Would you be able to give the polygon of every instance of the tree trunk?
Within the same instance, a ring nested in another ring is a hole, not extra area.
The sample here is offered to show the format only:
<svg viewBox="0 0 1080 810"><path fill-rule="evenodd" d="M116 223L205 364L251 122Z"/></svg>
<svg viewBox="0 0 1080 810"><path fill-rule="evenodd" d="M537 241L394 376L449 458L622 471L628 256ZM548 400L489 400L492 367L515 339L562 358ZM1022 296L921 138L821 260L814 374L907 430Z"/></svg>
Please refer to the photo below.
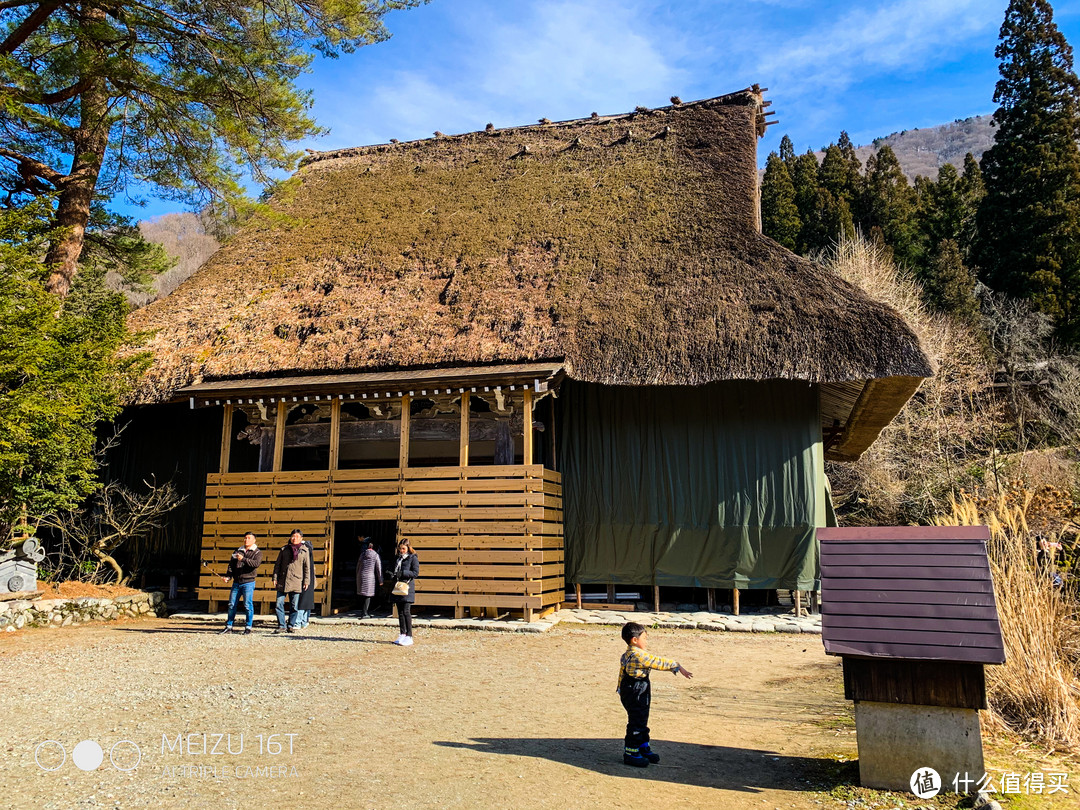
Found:
<svg viewBox="0 0 1080 810"><path fill-rule="evenodd" d="M105 12L97 7L84 10L80 20L79 48L86 57L87 69L80 79L89 85L80 98L80 122L72 138L72 159L71 170L61 185L53 224L61 232L47 252L46 261L52 268L47 284L48 290L64 298L70 290L82 249L92 201L108 144L110 124L108 109L109 98L105 79L94 72L104 59L102 46L86 33L88 28L105 19Z"/></svg>
<svg viewBox="0 0 1080 810"><path fill-rule="evenodd" d="M102 562L112 568L116 576L117 584L122 586L125 582L126 578L122 569L114 558L108 554L98 549L94 548L91 552Z"/></svg>

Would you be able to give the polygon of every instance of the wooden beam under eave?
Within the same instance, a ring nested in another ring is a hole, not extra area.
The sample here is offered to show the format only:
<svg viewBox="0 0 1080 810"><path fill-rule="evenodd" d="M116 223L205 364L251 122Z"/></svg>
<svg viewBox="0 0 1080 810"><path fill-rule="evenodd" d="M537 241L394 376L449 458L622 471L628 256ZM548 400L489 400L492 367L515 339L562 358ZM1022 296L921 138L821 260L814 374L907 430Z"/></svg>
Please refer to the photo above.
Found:
<svg viewBox="0 0 1080 810"><path fill-rule="evenodd" d="M469 451L470 429L469 421L471 401L471 395L468 391L461 395L460 420L459 459L459 466L463 467L467 467L469 463Z"/></svg>
<svg viewBox="0 0 1080 810"><path fill-rule="evenodd" d="M533 461L533 392L531 388L526 388L524 392L523 411L524 425L523 448L523 464L530 465Z"/></svg>
<svg viewBox="0 0 1080 810"><path fill-rule="evenodd" d="M409 454L409 434L411 398L408 394L402 395L400 439L399 452L399 468L403 469L408 468Z"/></svg>
<svg viewBox="0 0 1080 810"><path fill-rule="evenodd" d="M331 417L330 434L329 457L329 469L333 471L338 469L339 462L341 414L342 402L340 399L334 399L331 404Z"/></svg>
<svg viewBox="0 0 1080 810"><path fill-rule="evenodd" d="M287 404L283 401L279 401L277 409L275 426L274 447L272 471L277 472L282 471L283 454L285 447L284 437L287 413L289 409Z"/></svg>
<svg viewBox="0 0 1080 810"><path fill-rule="evenodd" d="M227 473L229 469L233 415L233 405L229 403L224 406L224 413L219 463L219 473Z"/></svg>

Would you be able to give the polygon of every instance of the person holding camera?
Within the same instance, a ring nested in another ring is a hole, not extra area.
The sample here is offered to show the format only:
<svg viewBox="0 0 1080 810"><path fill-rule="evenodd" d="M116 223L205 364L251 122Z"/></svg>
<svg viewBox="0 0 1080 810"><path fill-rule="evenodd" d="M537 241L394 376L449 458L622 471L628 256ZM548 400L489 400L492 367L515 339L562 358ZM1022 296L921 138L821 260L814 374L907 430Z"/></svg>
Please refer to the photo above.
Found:
<svg viewBox="0 0 1080 810"><path fill-rule="evenodd" d="M253 606L253 597L257 570L261 564L263 557L262 550L258 548L255 535L250 531L244 534L243 545L234 552L230 557L226 575L221 578L227 584L232 578L232 585L228 605L227 623L221 633L231 632L235 618L238 598L243 595L246 613L246 623L245 634L252 633L254 611Z"/></svg>

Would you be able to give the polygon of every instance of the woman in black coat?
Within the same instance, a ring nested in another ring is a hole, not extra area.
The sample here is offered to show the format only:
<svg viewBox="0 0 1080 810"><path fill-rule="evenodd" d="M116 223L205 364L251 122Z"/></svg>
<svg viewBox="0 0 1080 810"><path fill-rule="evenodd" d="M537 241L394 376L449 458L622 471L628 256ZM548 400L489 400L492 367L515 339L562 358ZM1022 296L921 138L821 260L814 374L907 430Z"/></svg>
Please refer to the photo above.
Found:
<svg viewBox="0 0 1080 810"><path fill-rule="evenodd" d="M392 602L398 607L398 612L400 635L393 643L401 646L409 646L413 645L411 606L415 600L415 581L419 573L419 567L418 558L407 539L402 539L398 545L398 549L390 576L395 586L399 583L407 583L407 593L401 594L391 593Z"/></svg>

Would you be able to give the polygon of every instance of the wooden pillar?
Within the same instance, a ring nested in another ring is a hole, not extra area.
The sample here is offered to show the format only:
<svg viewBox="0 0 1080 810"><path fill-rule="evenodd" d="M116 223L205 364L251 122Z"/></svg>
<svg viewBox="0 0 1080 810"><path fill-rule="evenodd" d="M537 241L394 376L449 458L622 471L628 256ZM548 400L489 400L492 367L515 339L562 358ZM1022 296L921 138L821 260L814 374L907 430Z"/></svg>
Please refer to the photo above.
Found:
<svg viewBox="0 0 1080 810"><path fill-rule="evenodd" d="M607 601L609 604L615 602L615 584L607 584Z"/></svg>
<svg viewBox="0 0 1080 810"><path fill-rule="evenodd" d="M401 416L399 458L399 467L403 469L408 468L409 454L409 432L410 418L411 398L408 394L402 396L401 409Z"/></svg>
<svg viewBox="0 0 1080 810"><path fill-rule="evenodd" d="M467 467L469 463L469 420L470 414L471 394L467 391L461 395L460 418L459 459L459 466L463 467Z"/></svg>
<svg viewBox="0 0 1080 810"><path fill-rule="evenodd" d="M801 617L802 611L802 592L798 590L793 591L794 599L795 617Z"/></svg>
<svg viewBox="0 0 1080 810"><path fill-rule="evenodd" d="M733 588L732 591L733 592L732 601L733 615L740 616L739 599L739 592L738 588Z"/></svg>
<svg viewBox="0 0 1080 810"><path fill-rule="evenodd" d="M233 404L225 404L224 409L223 426L219 465L219 473L227 473L229 469L230 454L232 435L233 413Z"/></svg>
<svg viewBox="0 0 1080 810"><path fill-rule="evenodd" d="M575 583L576 608L580 609L582 608L582 591L580 583Z"/></svg>
<svg viewBox="0 0 1080 810"><path fill-rule="evenodd" d="M711 613L711 612L715 612L715 590L712 588L706 588L707 606L707 611Z"/></svg>
<svg viewBox="0 0 1080 810"><path fill-rule="evenodd" d="M339 399L334 399L331 404L331 419L330 436L329 459L329 468L331 471L339 469L340 438L341 416L342 401Z"/></svg>
<svg viewBox="0 0 1080 810"><path fill-rule="evenodd" d="M556 437L555 426L555 397L553 393L548 395L548 400L550 404L550 416L548 430L549 437L550 459L549 463L552 470L558 470Z"/></svg>
<svg viewBox="0 0 1080 810"><path fill-rule="evenodd" d="M810 593L810 613L813 614L819 612L819 592L813 589Z"/></svg>
<svg viewBox="0 0 1080 810"><path fill-rule="evenodd" d="M533 464L533 392L531 388L526 388L523 393L523 417L524 425L523 448L523 464L528 465Z"/></svg>
<svg viewBox="0 0 1080 810"><path fill-rule="evenodd" d="M660 612L660 590L658 585L653 585L653 595L654 609L656 612Z"/></svg>
<svg viewBox="0 0 1080 810"><path fill-rule="evenodd" d="M285 426L288 407L283 400L279 400L276 416L274 441L273 470L275 473L281 471L285 441Z"/></svg>

